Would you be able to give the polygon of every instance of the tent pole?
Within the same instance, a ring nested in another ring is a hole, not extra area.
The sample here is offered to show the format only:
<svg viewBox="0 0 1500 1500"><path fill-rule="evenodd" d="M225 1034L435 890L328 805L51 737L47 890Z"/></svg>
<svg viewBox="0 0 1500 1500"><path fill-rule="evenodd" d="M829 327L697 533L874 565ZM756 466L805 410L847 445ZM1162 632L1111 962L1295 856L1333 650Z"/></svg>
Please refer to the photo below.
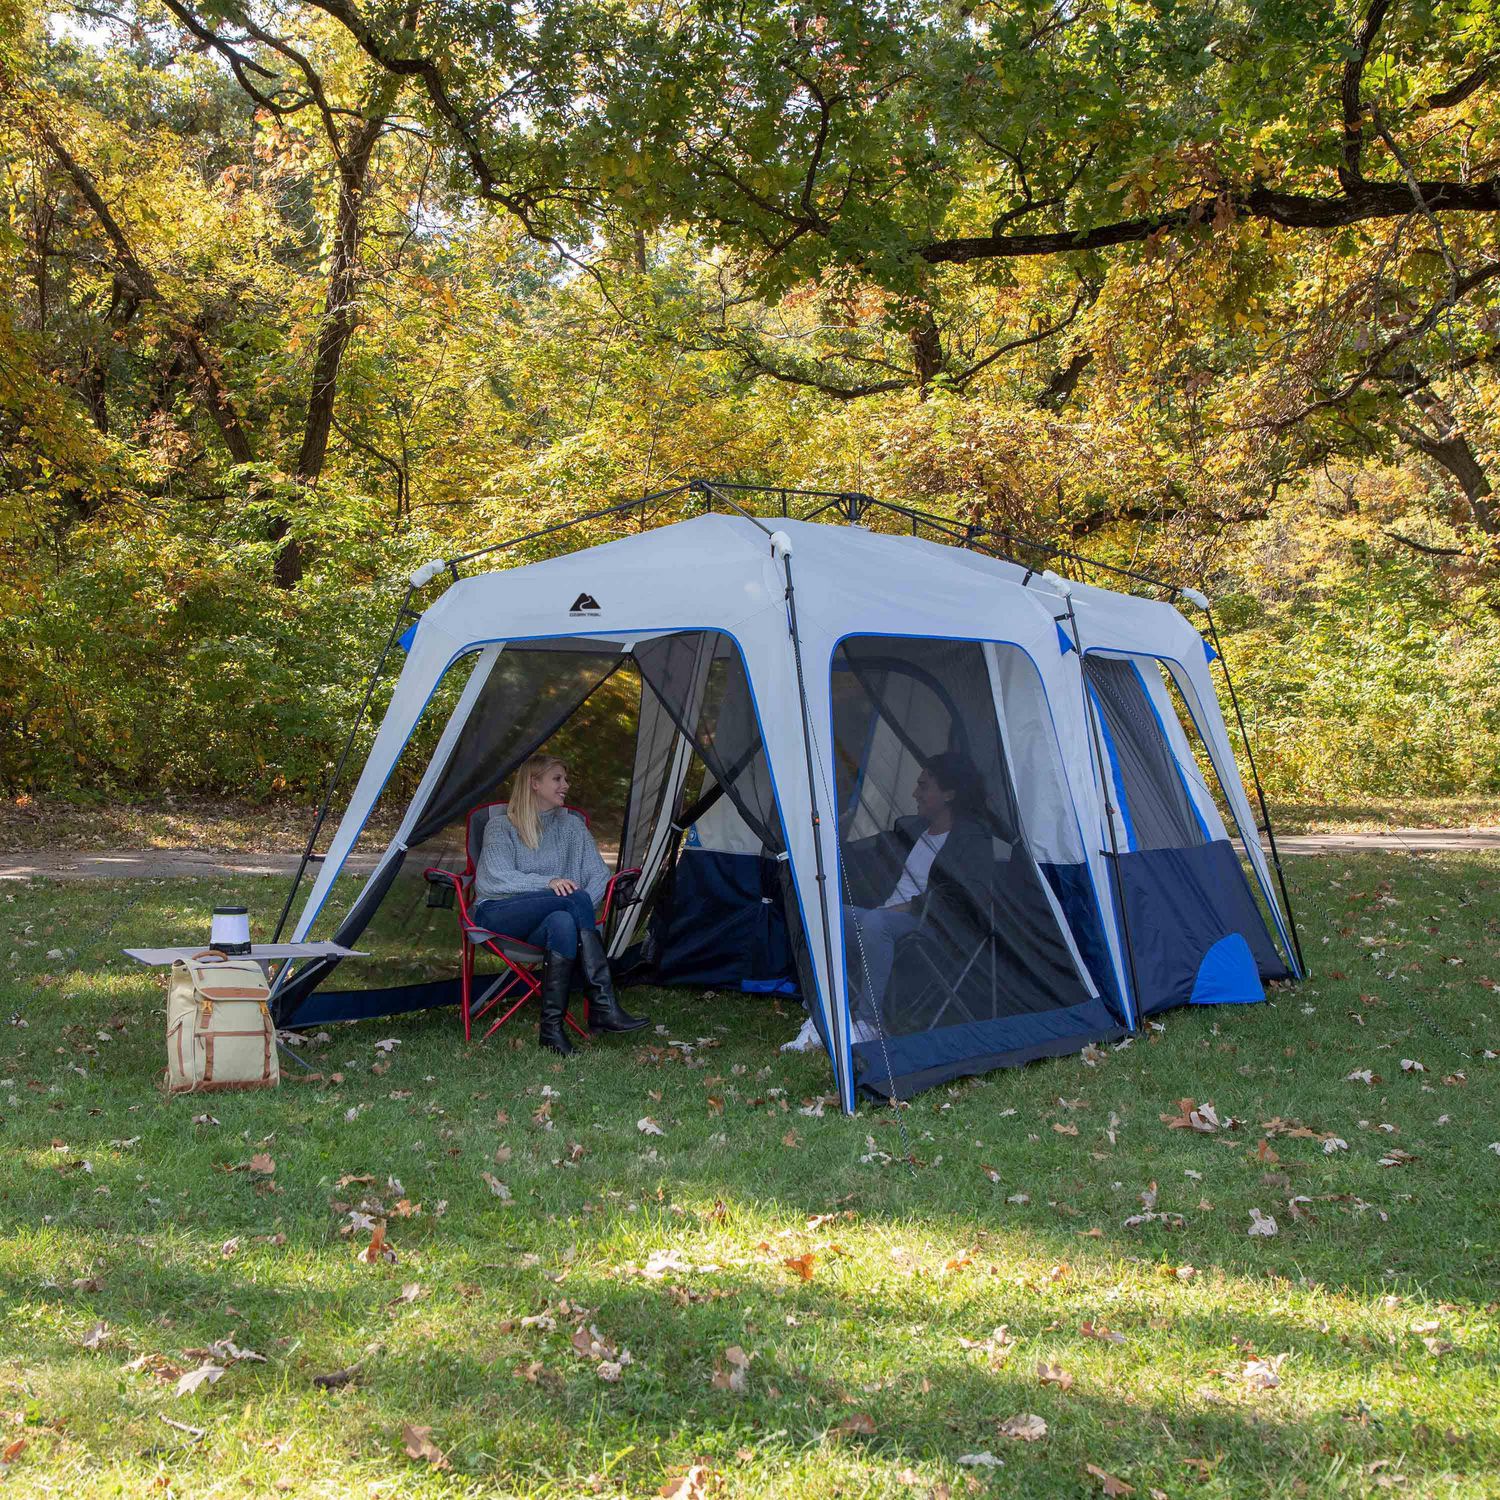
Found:
<svg viewBox="0 0 1500 1500"><path fill-rule="evenodd" d="M400 637L416 587L409 582L386 642L369 675L362 700L334 768L325 786L324 795L274 931L272 942L279 942L306 867L311 862L316 842L331 806L332 799L342 776L356 738L372 700L374 691L389 655Z"/></svg>
<svg viewBox="0 0 1500 1500"><path fill-rule="evenodd" d="M1110 846L1108 853L1126 955L1131 993L1130 1004L1133 1031L1140 1031L1140 990L1127 907L1119 865L1119 851L1112 791L1105 770L1105 758L1100 741L1098 722L1091 703L1085 667L1085 658L1070 592L1065 596L1067 609L1066 617L1079 661L1080 682L1086 721L1089 725L1097 783L1103 792Z"/></svg>
<svg viewBox="0 0 1500 1500"><path fill-rule="evenodd" d="M822 848L820 811L814 767L814 755L796 610L795 594L789 549L782 554L789 624L797 682L800 714L811 809L818 902L824 942L828 995L828 1023L831 1031L838 1019L833 1013L834 960L826 892L827 880ZM843 1072L848 1075L850 1099L846 1111L852 1113L852 1070L845 1054ZM832 1053L837 1059L841 1050L835 1042ZM840 1093L844 1093L844 1079L839 1079Z"/></svg>
<svg viewBox="0 0 1500 1500"><path fill-rule="evenodd" d="M1270 851L1285 909L1297 966L1305 977L1307 972L1294 913L1267 803L1227 660L1222 648L1211 609L1205 602L1204 609L1214 648L1222 669L1241 736L1270 847Z"/></svg>

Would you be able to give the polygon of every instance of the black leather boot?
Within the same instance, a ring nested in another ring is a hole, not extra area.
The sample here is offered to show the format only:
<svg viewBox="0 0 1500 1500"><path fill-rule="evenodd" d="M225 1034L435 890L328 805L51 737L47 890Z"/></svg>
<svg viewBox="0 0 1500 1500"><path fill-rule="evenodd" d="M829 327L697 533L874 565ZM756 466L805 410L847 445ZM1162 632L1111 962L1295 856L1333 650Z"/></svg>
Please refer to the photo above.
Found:
<svg viewBox="0 0 1500 1500"><path fill-rule="evenodd" d="M620 1005L616 996L606 953L596 928L580 929L578 963L581 984L587 1000L587 1025L591 1033L636 1031L650 1024L648 1019L631 1016Z"/></svg>
<svg viewBox="0 0 1500 1500"><path fill-rule="evenodd" d="M571 1056L575 1050L568 1039L565 1027L572 975L573 958L549 949L544 962L540 998L539 1044L543 1047L565 1056Z"/></svg>

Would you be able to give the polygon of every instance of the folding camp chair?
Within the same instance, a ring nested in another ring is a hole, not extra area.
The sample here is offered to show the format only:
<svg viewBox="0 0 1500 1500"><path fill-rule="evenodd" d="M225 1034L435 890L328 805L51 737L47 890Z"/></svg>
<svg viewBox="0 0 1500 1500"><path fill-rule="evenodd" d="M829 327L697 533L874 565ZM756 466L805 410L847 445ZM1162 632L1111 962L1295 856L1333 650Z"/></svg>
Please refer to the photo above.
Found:
<svg viewBox="0 0 1500 1500"><path fill-rule="evenodd" d="M470 912L474 878L490 817L505 816L507 803L499 802L478 806L466 816L465 869L460 873L433 866L423 873L430 888L429 904L450 904L448 900L433 901L435 893L451 894L460 929L461 989L460 1007L466 1042L472 1039L472 1026L507 1001L511 1003L491 1024L481 1040L486 1040L542 989L540 975L547 951L521 938L487 929L475 922ZM634 888L640 869L619 871L609 880L597 922L603 932L614 913L635 902ZM475 960L481 947L499 958L503 967L476 1000L474 996ZM587 1031L569 1014L565 1019L577 1034L587 1036ZM590 822L587 812L570 806L563 811Z"/></svg>

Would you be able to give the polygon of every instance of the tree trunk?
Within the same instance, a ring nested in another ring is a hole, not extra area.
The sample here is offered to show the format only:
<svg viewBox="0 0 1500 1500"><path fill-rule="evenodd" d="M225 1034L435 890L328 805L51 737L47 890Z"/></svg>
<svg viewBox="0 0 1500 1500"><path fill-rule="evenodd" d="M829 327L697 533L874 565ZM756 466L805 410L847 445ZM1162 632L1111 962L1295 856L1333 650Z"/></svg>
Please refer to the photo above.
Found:
<svg viewBox="0 0 1500 1500"><path fill-rule="evenodd" d="M1409 393L1407 400L1426 417L1428 429L1402 426L1401 436L1450 475L1462 491L1474 525L1486 536L1500 536L1500 508L1496 504L1491 481L1449 405L1427 385Z"/></svg>
<svg viewBox="0 0 1500 1500"><path fill-rule="evenodd" d="M380 75L363 118L339 151L337 166L339 188L332 258L301 443L292 476L303 487L315 488L324 467L336 400L339 369L358 322L359 253L363 234L363 207L371 160L399 85L397 76ZM275 562L276 583L283 588L295 587L304 572L305 560L303 544L289 537L290 523L283 517L272 524L272 539L283 542Z"/></svg>

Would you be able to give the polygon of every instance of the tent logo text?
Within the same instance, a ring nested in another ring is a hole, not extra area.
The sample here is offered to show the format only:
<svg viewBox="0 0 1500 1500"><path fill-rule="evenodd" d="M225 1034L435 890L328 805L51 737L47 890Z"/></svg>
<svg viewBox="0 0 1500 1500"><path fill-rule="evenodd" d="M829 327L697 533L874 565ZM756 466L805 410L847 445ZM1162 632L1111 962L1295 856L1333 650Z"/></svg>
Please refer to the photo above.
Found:
<svg viewBox="0 0 1500 1500"><path fill-rule="evenodd" d="M596 599L590 593L582 592L576 599L570 609L570 614L577 615L596 615L600 613L600 607Z"/></svg>

